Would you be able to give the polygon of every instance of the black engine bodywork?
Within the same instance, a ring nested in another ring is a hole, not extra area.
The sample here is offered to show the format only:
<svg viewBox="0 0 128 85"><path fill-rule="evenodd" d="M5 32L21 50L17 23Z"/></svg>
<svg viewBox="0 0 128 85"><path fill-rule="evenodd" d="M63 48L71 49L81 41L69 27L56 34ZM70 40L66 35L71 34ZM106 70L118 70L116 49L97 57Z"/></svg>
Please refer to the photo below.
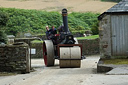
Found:
<svg viewBox="0 0 128 85"><path fill-rule="evenodd" d="M68 16L67 11L67 9L63 9L62 11L63 23L64 27L63 25L62 32L61 31L60 35L61 44L74 44L75 42L73 34L72 36L71 34L68 27L68 19L67 14Z"/></svg>

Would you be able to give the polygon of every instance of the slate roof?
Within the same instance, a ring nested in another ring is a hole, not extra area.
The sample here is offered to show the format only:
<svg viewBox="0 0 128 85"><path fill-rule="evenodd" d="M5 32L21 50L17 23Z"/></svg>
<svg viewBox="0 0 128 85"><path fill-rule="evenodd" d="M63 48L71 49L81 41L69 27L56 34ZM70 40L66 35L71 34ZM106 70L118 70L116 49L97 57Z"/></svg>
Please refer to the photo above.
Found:
<svg viewBox="0 0 128 85"><path fill-rule="evenodd" d="M104 16L106 14L128 14L128 0L123 0L121 1L117 4L112 7L105 12L103 13L99 16L98 15L98 20L101 20Z"/></svg>
<svg viewBox="0 0 128 85"><path fill-rule="evenodd" d="M128 12L128 0L123 0L121 1L117 4L115 5L111 8L106 11L107 12Z"/></svg>

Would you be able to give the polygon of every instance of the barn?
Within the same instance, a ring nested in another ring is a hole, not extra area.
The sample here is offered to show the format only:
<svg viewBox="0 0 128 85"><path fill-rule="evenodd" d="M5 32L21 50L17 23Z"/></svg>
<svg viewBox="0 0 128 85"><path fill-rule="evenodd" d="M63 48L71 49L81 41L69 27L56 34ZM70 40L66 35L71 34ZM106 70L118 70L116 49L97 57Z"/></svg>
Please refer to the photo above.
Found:
<svg viewBox="0 0 128 85"><path fill-rule="evenodd" d="M99 16L98 15L99 24L99 28L100 44L100 51L101 57L105 58L120 57L127 57L128 55L128 0L123 0L117 4L103 13Z"/></svg>

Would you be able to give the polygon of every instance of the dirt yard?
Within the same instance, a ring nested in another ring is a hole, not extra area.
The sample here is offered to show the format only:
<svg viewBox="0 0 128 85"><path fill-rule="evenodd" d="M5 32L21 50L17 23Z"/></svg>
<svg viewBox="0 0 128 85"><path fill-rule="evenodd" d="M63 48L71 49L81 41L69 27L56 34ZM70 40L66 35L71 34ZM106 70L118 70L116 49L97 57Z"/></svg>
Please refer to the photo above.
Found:
<svg viewBox="0 0 128 85"><path fill-rule="evenodd" d="M29 9L45 10L48 11L59 11L63 8L68 8L69 12L74 12L72 11L79 12L85 12L89 11L93 12L97 12L101 13L112 7L112 6L116 4L117 3L109 2L102 2L99 0L0 0L0 7L13 8Z"/></svg>
<svg viewBox="0 0 128 85"><path fill-rule="evenodd" d="M22 74L7 76L0 76L0 85L128 85L128 75L111 75L101 74L96 72L97 64L98 61L100 57L98 56L100 55L97 55L93 56L89 56L85 58L87 59L82 60L81 67L82 68L59 68L59 62L60 61L56 60L55 66L51 67L45 67L44 64L43 59L32 59L32 67L37 71L26 74Z"/></svg>

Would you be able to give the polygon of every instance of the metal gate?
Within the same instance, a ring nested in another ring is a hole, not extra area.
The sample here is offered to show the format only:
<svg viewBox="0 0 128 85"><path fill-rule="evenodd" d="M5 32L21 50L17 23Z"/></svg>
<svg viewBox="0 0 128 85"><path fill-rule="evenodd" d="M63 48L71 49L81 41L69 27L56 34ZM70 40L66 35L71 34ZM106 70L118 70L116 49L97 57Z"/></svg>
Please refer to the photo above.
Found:
<svg viewBox="0 0 128 85"><path fill-rule="evenodd" d="M124 56L128 55L128 15L112 15L111 18L111 33L112 37L111 35L112 43L112 56Z"/></svg>

